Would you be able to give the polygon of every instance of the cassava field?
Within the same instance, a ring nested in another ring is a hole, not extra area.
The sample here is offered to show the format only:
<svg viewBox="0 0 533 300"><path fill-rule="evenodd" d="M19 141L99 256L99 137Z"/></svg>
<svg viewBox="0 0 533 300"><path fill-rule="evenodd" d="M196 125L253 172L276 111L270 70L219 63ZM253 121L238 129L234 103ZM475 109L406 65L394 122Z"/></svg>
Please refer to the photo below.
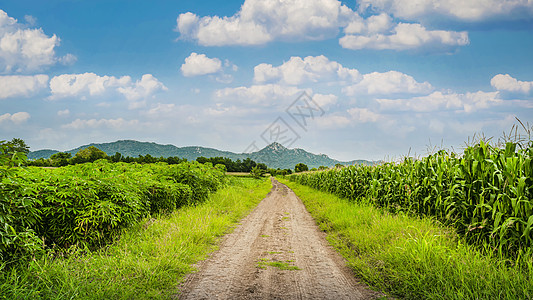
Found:
<svg viewBox="0 0 533 300"><path fill-rule="evenodd" d="M498 147L482 141L457 154L443 150L419 159L407 158L400 162L371 166L355 166L298 174L275 179L228 176L223 167L194 162L145 164L111 163L105 160L51 169L24 166L25 156L2 148L0 174L0 299L370 299L382 297L413 299L533 299L533 142L529 141L510 142Z"/></svg>

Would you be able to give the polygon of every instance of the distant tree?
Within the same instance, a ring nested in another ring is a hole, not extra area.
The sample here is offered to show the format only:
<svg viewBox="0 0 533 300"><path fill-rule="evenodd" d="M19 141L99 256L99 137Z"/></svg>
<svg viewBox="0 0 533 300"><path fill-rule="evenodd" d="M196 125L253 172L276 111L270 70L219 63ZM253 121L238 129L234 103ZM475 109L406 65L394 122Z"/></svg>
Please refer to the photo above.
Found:
<svg viewBox="0 0 533 300"><path fill-rule="evenodd" d="M249 172L253 169L252 168L256 166L256 162L250 159L251 158L246 158L242 163L241 172Z"/></svg>
<svg viewBox="0 0 533 300"><path fill-rule="evenodd" d="M310 172L311 171L317 171L317 168L311 168Z"/></svg>
<svg viewBox="0 0 533 300"><path fill-rule="evenodd" d="M182 162L186 162L188 160L186 159L182 159L176 156L174 156L166 158L166 162L169 164L178 164Z"/></svg>
<svg viewBox="0 0 533 300"><path fill-rule="evenodd" d="M322 171L320 170L325 170L328 168L325 166L319 166L318 169L318 170Z"/></svg>
<svg viewBox="0 0 533 300"><path fill-rule="evenodd" d="M209 162L208 158L204 157L198 157L197 156L196 161L202 164L205 164L208 160Z"/></svg>
<svg viewBox="0 0 533 300"><path fill-rule="evenodd" d="M15 151L17 152L21 152L25 154L28 154L29 152L29 148L23 139L17 138L13 138L10 142L10 143Z"/></svg>
<svg viewBox="0 0 533 300"><path fill-rule="evenodd" d="M103 151L93 146L90 146L87 148L79 150L76 154L72 159L73 164L74 163L80 163L93 162L99 159L102 159L107 158L107 154Z"/></svg>
<svg viewBox="0 0 533 300"><path fill-rule="evenodd" d="M19 138L14 138L10 141L1 141L1 143L4 147L5 152L4 155L11 155L11 156L16 153L22 153L25 155L29 153L29 146L26 145L25 141Z"/></svg>
<svg viewBox="0 0 533 300"><path fill-rule="evenodd" d="M123 161L124 158L121 153L117 152L115 154L109 157L109 159L113 162L119 162Z"/></svg>
<svg viewBox="0 0 533 300"><path fill-rule="evenodd" d="M266 164L262 163L258 163L256 166L261 169L265 170L265 172L268 168Z"/></svg>
<svg viewBox="0 0 533 300"><path fill-rule="evenodd" d="M139 155L138 158L138 162L141 163L154 163L158 161L158 158L156 158L150 155L151 154L146 154L145 156Z"/></svg>
<svg viewBox="0 0 533 300"><path fill-rule="evenodd" d="M299 163L295 165L295 171L296 173L300 172L307 171L309 170L307 165L306 165L302 163Z"/></svg>
<svg viewBox="0 0 533 300"><path fill-rule="evenodd" d="M345 166L339 163L337 163L336 165L335 163L335 168L342 168Z"/></svg>
<svg viewBox="0 0 533 300"><path fill-rule="evenodd" d="M290 169L282 169L278 168L276 171L276 175L281 175L283 176L292 174L292 170Z"/></svg>
<svg viewBox="0 0 533 300"><path fill-rule="evenodd" d="M57 167L65 166L69 164L69 160L72 156L71 153L65 152L61 152L51 155L50 159L50 165Z"/></svg>

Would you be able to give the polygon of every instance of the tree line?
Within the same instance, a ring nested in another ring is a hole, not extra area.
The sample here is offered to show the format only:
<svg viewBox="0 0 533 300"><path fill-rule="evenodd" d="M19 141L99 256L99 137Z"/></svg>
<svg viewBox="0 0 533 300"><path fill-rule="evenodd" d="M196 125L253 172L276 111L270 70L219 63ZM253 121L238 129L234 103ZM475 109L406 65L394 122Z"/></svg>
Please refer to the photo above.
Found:
<svg viewBox="0 0 533 300"><path fill-rule="evenodd" d="M73 156L68 152L59 152L52 155L48 159L42 158L34 160L29 160L25 163L29 166L48 167L59 167L84 163L91 163L100 159L104 159L110 162L141 163L140 164L163 162L171 165L186 162L187 159L174 156L170 157L155 157L149 154L143 155L136 157L124 156L118 152L111 156L94 146L90 146L80 150ZM293 173L292 169L270 168L264 163L258 163L248 158L241 160L240 159L234 160L224 157L213 157L209 158L203 157L198 157L196 161L203 164L209 161L213 166L220 165L224 165L227 172L239 172L250 173L254 176L261 176L267 172L273 176L278 175L289 175ZM1 144L6 145L8 153L20 153L29 154L29 146L26 145L25 141L19 138L14 138L10 141L1 141ZM294 172L309 171L307 165L300 163L294 167ZM327 168L321 166L319 170ZM312 171L317 170L314 167Z"/></svg>

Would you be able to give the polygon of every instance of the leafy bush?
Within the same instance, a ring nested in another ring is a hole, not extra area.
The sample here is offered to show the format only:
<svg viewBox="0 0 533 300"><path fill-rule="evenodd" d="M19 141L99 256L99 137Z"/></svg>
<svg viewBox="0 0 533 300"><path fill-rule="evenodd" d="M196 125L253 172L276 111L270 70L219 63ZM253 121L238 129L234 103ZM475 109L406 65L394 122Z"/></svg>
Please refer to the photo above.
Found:
<svg viewBox="0 0 533 300"><path fill-rule="evenodd" d="M10 146L2 141L0 141L0 259L3 261L9 261L18 257L24 257L42 251L42 243L32 228L40 221L37 206L37 201L33 196L33 190L26 188L19 183L16 175L17 171L16 167L25 162L25 155L21 152L12 152Z"/></svg>
<svg viewBox="0 0 533 300"><path fill-rule="evenodd" d="M106 160L98 160L94 162L51 169L34 167L20 168L1 167L2 181L0 216L0 236L0 251L4 257L20 258L23 253L34 253L44 246L60 249L65 249L75 246L81 248L87 247L92 248L102 246L117 237L124 229L138 222L141 218L150 214L169 212L184 205L194 204L203 201L223 183L224 171L209 164L203 165L196 162L187 162L176 165L169 165L165 163L143 164L110 163Z"/></svg>

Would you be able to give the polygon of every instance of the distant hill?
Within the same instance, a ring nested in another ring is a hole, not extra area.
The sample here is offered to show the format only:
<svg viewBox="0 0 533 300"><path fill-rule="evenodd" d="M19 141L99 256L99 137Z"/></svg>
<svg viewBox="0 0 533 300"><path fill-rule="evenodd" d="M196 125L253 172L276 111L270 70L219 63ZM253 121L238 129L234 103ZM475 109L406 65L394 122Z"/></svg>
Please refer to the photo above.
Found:
<svg viewBox="0 0 533 300"><path fill-rule="evenodd" d="M109 155L113 155L118 152L125 156L135 157L148 154L155 157L166 157L175 156L189 160L196 160L197 157L226 157L233 160L249 158L259 163L263 163L272 168L286 168L293 169L297 163L303 163L309 166L309 168L324 166L330 167L336 164L350 165L355 164L361 164L370 165L375 163L364 160L357 160L346 162L339 161L331 158L324 154L315 155L302 149L289 149L278 143L273 143L262 149L256 152L248 153L236 153L209 148L193 146L185 147L177 147L173 145L163 145L151 142L142 142L131 140L121 140L116 142L85 145L65 152L71 153L73 156L80 150L88 147L93 146L105 152ZM46 149L29 152L28 158L33 160L41 158L47 158L60 151L54 150Z"/></svg>

